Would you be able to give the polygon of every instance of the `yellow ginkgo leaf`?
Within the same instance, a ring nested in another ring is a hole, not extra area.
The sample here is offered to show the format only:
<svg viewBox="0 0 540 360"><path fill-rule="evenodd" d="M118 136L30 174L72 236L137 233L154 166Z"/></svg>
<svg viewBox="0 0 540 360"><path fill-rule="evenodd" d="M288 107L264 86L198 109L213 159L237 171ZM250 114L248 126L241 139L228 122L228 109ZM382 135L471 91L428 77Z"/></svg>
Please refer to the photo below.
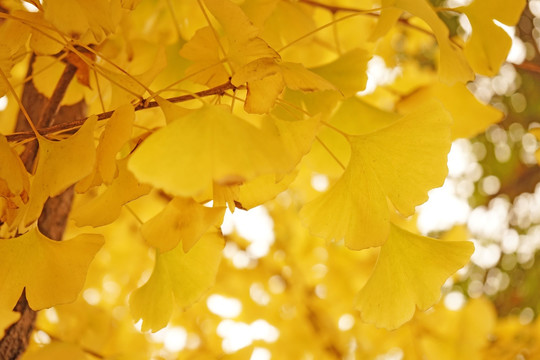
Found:
<svg viewBox="0 0 540 360"><path fill-rule="evenodd" d="M449 39L449 31L444 22L440 19L428 0L383 0L382 3L383 8L380 19L381 25L376 30L374 36L382 36L394 25L401 15L402 11L406 11L426 22L432 30L440 49L440 56L439 75L442 81L449 84L457 82L465 82L474 79L474 74L466 60L462 50Z"/></svg>
<svg viewBox="0 0 540 360"><path fill-rule="evenodd" d="M117 169L116 156L126 142L130 139L133 122L135 118L135 113L132 105L128 104L117 108L112 116L108 121L102 134L96 150L96 159L97 167L102 178L105 183L111 183L116 175Z"/></svg>
<svg viewBox="0 0 540 360"><path fill-rule="evenodd" d="M499 0L476 0L467 6L454 9L467 15L472 27L472 33L465 45L464 50L465 56L476 73L488 76L493 76L497 74L501 66L506 59L512 45L512 39L502 28L494 23L495 20L500 22L508 26L512 26L516 25L527 2L524 0L507 1Z"/></svg>
<svg viewBox="0 0 540 360"><path fill-rule="evenodd" d="M273 106L276 100L283 90L285 86L279 66L273 58L266 57L255 60L245 65L235 72L231 79L231 83L237 87L239 87L245 84L247 88L247 93L244 105L245 111L249 113L262 114L268 113Z"/></svg>
<svg viewBox="0 0 540 360"><path fill-rule="evenodd" d="M177 196L193 197L211 188L214 182L221 185L240 184L263 174L284 174L290 172L292 166L278 137L264 132L219 106L204 105L201 109L171 123L148 137L131 156L128 167L140 181L150 184Z"/></svg>
<svg viewBox="0 0 540 360"><path fill-rule="evenodd" d="M160 108L164 114L167 124L188 114L193 110L182 107L182 106L175 104L159 96L156 96L156 102L159 104Z"/></svg>
<svg viewBox="0 0 540 360"><path fill-rule="evenodd" d="M412 215L416 206L428 200L427 192L433 188L442 186L447 173L447 157L451 144L450 132L451 118L444 108L437 102L426 103L423 108L402 118L388 127L373 133L355 137L351 140L353 153L361 153L367 164L373 168L385 193L399 212L406 216ZM431 169L427 173L424 169Z"/></svg>
<svg viewBox="0 0 540 360"><path fill-rule="evenodd" d="M97 121L97 116L92 116L85 123L78 132L65 140L57 141L52 141L40 136L38 138L39 145L38 162L37 168L31 184L29 197L29 201L24 219L24 226L38 218L40 214L45 201L49 198L57 195L73 184L89 174L92 170L95 158L95 153L93 133L95 125Z"/></svg>
<svg viewBox="0 0 540 360"><path fill-rule="evenodd" d="M309 152L321 125L320 116L316 116L310 118L293 121L287 121L276 118L272 118L271 124L275 126L279 135L280 139L284 146L291 160L295 165L300 162L303 156Z"/></svg>
<svg viewBox="0 0 540 360"><path fill-rule="evenodd" d="M204 2L212 14L219 22L223 28L228 42L227 59L235 70L248 63L257 59L264 58L271 58L280 59L279 54L274 50L262 39L258 37L259 31L251 22L239 6L229 0L205 0Z"/></svg>
<svg viewBox="0 0 540 360"><path fill-rule="evenodd" d="M274 175L266 175L258 177L239 186L238 191L234 200L237 206L244 210L248 210L257 206L261 205L274 198L279 194L287 189L292 182L296 178L297 172L292 172L277 182Z"/></svg>
<svg viewBox="0 0 540 360"><path fill-rule="evenodd" d="M180 51L180 55L194 63L186 70L186 74L193 81L204 85L213 86L219 85L227 81L229 76L219 56L219 44L216 39L214 33L210 27L205 27L198 30L190 40L184 45Z"/></svg>
<svg viewBox="0 0 540 360"><path fill-rule="evenodd" d="M25 11L15 11L14 14L19 18L24 19L32 24L31 31L31 36L29 44L32 50L39 55L53 55L59 53L64 47L65 41L58 33L51 29L50 25L44 18L41 12L34 13Z"/></svg>
<svg viewBox="0 0 540 360"><path fill-rule="evenodd" d="M447 174L446 157L451 145L450 136L450 118L440 104L433 102L417 112L406 116L387 127L369 134L350 136L351 156L349 164L342 176L326 193L305 205L300 214L304 223L314 235L337 240L344 238L347 246L353 249L359 249L382 245L389 234L389 211L386 202L386 196L401 214L408 216L413 214L416 206L426 201L428 190L442 185ZM431 169L426 173L425 168Z"/></svg>
<svg viewBox="0 0 540 360"><path fill-rule="evenodd" d="M389 231L389 214L388 207L385 201L385 195L374 171L360 153L354 152L349 166L342 176L327 192L304 206L300 213L301 220L309 229L312 234L331 240L345 239L345 244L350 248L356 250L382 245L386 239Z"/></svg>
<svg viewBox="0 0 540 360"><path fill-rule="evenodd" d="M388 126L400 118L399 113L383 111L369 104L357 97L351 97L343 101L328 121L331 125L348 134L355 135L360 135L370 133ZM305 164L314 171L320 173L325 174L331 178L338 177L344 172L334 158L335 156L343 165L349 162L351 150L350 145L346 138L334 130L323 126L317 136L320 141L314 142L312 150L306 155ZM327 148L332 152L333 157L329 155Z"/></svg>
<svg viewBox="0 0 540 360"><path fill-rule="evenodd" d="M103 182L110 184L117 175L117 168L116 157L118 153L131 136L133 122L135 117L134 107L128 104L120 107L116 110L108 121L100 137L100 140L96 150L96 161L93 172L77 184L76 189L79 192L84 192L92 186L100 185Z"/></svg>
<svg viewBox="0 0 540 360"><path fill-rule="evenodd" d="M335 86L346 96L351 96L355 94L359 91L364 90L367 82L367 64L371 57L368 51L361 49L354 49L344 54L334 61L328 64L318 67L310 69L313 72L317 74L331 83Z"/></svg>
<svg viewBox="0 0 540 360"><path fill-rule="evenodd" d="M294 90L300 90L304 92L309 92L329 90L337 90L335 86L325 79L313 72L305 68L302 64L289 62L284 62L279 64L282 76L287 87Z"/></svg>
<svg viewBox="0 0 540 360"><path fill-rule="evenodd" d="M77 38L81 38L86 42L101 42L108 34L113 33L121 17L121 5L119 1L99 0L47 0L43 5L45 19L49 21L52 25L65 34Z"/></svg>
<svg viewBox="0 0 540 360"><path fill-rule="evenodd" d="M103 244L103 235L91 234L81 234L70 240L60 241L51 240L39 232L36 227L21 236L0 241L0 292L2 296L0 304L4 304L14 306L25 288L29 306L35 310L43 309L56 305L71 302L75 300L85 281L87 269L94 256Z"/></svg>
<svg viewBox="0 0 540 360"><path fill-rule="evenodd" d="M11 71L11 70L15 63L15 60L19 57L23 57L26 50L25 44L30 32L29 27L18 21L7 19L0 24L0 69L9 80ZM0 76L0 97L5 95L8 90L8 84L6 84L3 76Z"/></svg>
<svg viewBox="0 0 540 360"><path fill-rule="evenodd" d="M392 224L388 239L381 249L377 263L370 278L359 294L357 302L363 321L389 329L395 329L412 318L416 308L424 311L433 305L440 297L440 288L448 277L465 265L474 251L473 243L459 241L447 242L412 234Z"/></svg>
<svg viewBox="0 0 540 360"><path fill-rule="evenodd" d="M244 104L244 110L249 113L258 114L265 114L269 112L274 105L277 98L282 92L285 85L282 75L279 72L263 78L250 81L247 85L247 91L246 100Z"/></svg>
<svg viewBox="0 0 540 360"><path fill-rule="evenodd" d="M118 175L111 184L107 187L103 193L78 207L72 211L71 216L78 226L85 226L89 225L95 227L106 225L111 223L119 217L123 205L146 194L152 190L150 186L140 183L135 177L127 168L128 158L118 161Z"/></svg>
<svg viewBox="0 0 540 360"><path fill-rule="evenodd" d="M464 84L458 83L450 86L440 83L436 83L429 86L421 88L405 98L396 106L400 112L409 112L423 107L426 101L434 98L440 101L453 118L452 131L452 138L470 138L486 130L489 125L496 123L502 120L503 116L502 112L491 106L481 103L467 88Z"/></svg>
<svg viewBox="0 0 540 360"><path fill-rule="evenodd" d="M389 126L400 118L399 114L382 110L372 105L357 97L352 97L342 102L330 120L330 123L346 133L354 135L360 135L373 132Z"/></svg>
<svg viewBox="0 0 540 360"><path fill-rule="evenodd" d="M189 252L184 253L182 246L178 246L173 250L157 255L154 270L150 278L143 286L132 293L130 299L131 313L136 320L142 319L142 331L152 330L154 332L166 326L172 313L173 303L184 309L198 300L213 284L221 258L224 241L222 235L216 232L209 232L202 236Z"/></svg>
<svg viewBox="0 0 540 360"><path fill-rule="evenodd" d="M212 226L220 226L225 212L225 208L207 207L201 205L190 198L181 198L177 197L170 201L166 207L158 214L142 225L141 230L142 236L149 245L157 248L162 252L168 251L176 247L181 241L183 250L187 253L199 239Z"/></svg>
<svg viewBox="0 0 540 360"><path fill-rule="evenodd" d="M136 43L138 46L134 49L136 58L132 60L130 64L136 69L128 73L120 71L114 71L108 68L100 68L100 73L108 80L107 84L111 87L112 92L109 107L116 108L131 102L135 99L140 100L147 91L148 87L167 65L167 58L165 50L162 46L154 45L148 45L147 49L143 44ZM154 57L153 61L135 61L144 58L152 58L147 55L149 51ZM130 69L125 67L124 71ZM141 51L140 48L141 48L147 51Z"/></svg>
<svg viewBox="0 0 540 360"><path fill-rule="evenodd" d="M6 222L10 227L14 225L14 221L28 199L28 193L30 185L29 176L22 162L17 154L9 145L6 138L0 134L0 222Z"/></svg>
<svg viewBox="0 0 540 360"><path fill-rule="evenodd" d="M268 113L273 106L277 98L286 86L291 89L305 92L309 92L329 90L336 90L335 86L315 73L307 69L301 64L286 62L281 63L271 58L260 58L247 64L234 74L230 81L237 87L246 84L248 91L244 108L247 112L261 114Z"/></svg>
<svg viewBox="0 0 540 360"><path fill-rule="evenodd" d="M121 0L121 4L123 8L131 10L135 9L137 6L142 0Z"/></svg>
<svg viewBox="0 0 540 360"><path fill-rule="evenodd" d="M210 194L200 194L197 201L201 202L208 201L210 198L213 202L213 206L220 207L228 207L231 212L234 212L238 204L238 194L240 186L235 184L231 185L222 185L214 183ZM275 179L275 175L266 175L272 177Z"/></svg>
<svg viewBox="0 0 540 360"><path fill-rule="evenodd" d="M15 195L19 195L24 191L28 191L29 183L28 174L25 169L24 166L16 152L10 147L5 136L0 134L0 197L9 197Z"/></svg>

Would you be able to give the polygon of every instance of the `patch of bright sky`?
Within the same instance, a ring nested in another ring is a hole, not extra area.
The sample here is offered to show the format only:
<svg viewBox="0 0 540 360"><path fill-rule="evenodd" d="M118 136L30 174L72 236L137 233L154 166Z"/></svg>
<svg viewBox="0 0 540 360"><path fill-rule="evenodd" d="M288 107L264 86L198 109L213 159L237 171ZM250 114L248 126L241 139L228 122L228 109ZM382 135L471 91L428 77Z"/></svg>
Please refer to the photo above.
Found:
<svg viewBox="0 0 540 360"><path fill-rule="evenodd" d="M401 72L401 70L399 67L391 68L386 67L384 59L376 55L375 55L369 60L368 65L367 72L368 78L365 90L356 93L361 96L373 93L378 86L392 83L395 79Z"/></svg>
<svg viewBox="0 0 540 360"><path fill-rule="evenodd" d="M0 111L2 111L6 109L7 108L8 100L7 96L3 95L5 96L0 97Z"/></svg>
<svg viewBox="0 0 540 360"><path fill-rule="evenodd" d="M231 234L235 229L239 235L252 243L247 247L247 255L254 259L260 258L266 255L274 241L273 221L264 206L259 206L247 211L237 209L233 214L227 209L222 226L222 231L224 235Z"/></svg>
<svg viewBox="0 0 540 360"><path fill-rule="evenodd" d="M207 306L211 312L223 318L232 318L237 317L241 313L242 309L242 303L238 299L227 297L217 294L211 294L207 299Z"/></svg>
<svg viewBox="0 0 540 360"><path fill-rule="evenodd" d="M442 187L429 191L429 200L417 208L419 214L417 225L422 234L449 229L456 224L465 224L471 211L471 208L466 200L474 190L474 181L478 180L482 174L482 170L479 166L471 144L467 139L459 139L453 143L448 158L448 168L449 172L448 177Z"/></svg>
<svg viewBox="0 0 540 360"><path fill-rule="evenodd" d="M473 0L447 0L446 5L446 7L451 8L459 7L461 6L465 6L469 5L472 1Z"/></svg>
<svg viewBox="0 0 540 360"><path fill-rule="evenodd" d="M279 330L263 319L259 319L249 324L242 322L238 322L226 319L221 321L217 328L217 333L222 339L223 337L222 346L223 350L227 353L232 353L252 344L256 340L261 340L270 343L275 342L279 337Z"/></svg>
<svg viewBox="0 0 540 360"><path fill-rule="evenodd" d="M32 12L37 12L40 10L35 6L25 1L22 1L22 5L24 6L27 11ZM41 1L40 2L41 4Z"/></svg>
<svg viewBox="0 0 540 360"><path fill-rule="evenodd" d="M465 297L461 292L457 291L454 291L447 294L444 299L444 306L450 310L456 311L462 308L465 303Z"/></svg>
<svg viewBox="0 0 540 360"><path fill-rule="evenodd" d="M271 358L271 353L268 349L259 347L255 347L253 350L250 360L270 360Z"/></svg>

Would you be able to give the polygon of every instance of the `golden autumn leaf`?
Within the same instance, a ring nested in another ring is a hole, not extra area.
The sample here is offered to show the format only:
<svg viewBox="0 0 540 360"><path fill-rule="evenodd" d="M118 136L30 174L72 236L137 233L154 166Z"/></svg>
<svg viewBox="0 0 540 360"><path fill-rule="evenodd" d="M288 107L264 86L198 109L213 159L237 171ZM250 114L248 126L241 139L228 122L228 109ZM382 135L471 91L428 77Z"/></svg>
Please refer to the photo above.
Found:
<svg viewBox="0 0 540 360"><path fill-rule="evenodd" d="M371 56L367 50L357 48L359 49L354 49L344 54L334 61L328 64L310 69L313 72L330 82L346 96L351 96L365 89L367 78L367 65Z"/></svg>
<svg viewBox="0 0 540 360"><path fill-rule="evenodd" d="M143 286L132 293L130 299L131 313L136 320L142 319L142 331L150 330L154 332L166 326L173 310L173 304L183 309L189 306L199 298L213 284L220 261L224 243L221 234L214 232L209 232L202 236L189 252L185 253L181 245L170 251L156 255L156 263L151 277Z"/></svg>
<svg viewBox="0 0 540 360"><path fill-rule="evenodd" d="M440 297L440 288L448 277L465 265L474 250L472 242L446 242L413 234L392 225L388 239L381 249L377 263L371 277L360 292L357 301L357 307L362 315L362 319L379 327L394 329L411 319L416 309L424 311L434 304Z"/></svg>
<svg viewBox="0 0 540 360"><path fill-rule="evenodd" d="M5 137L0 134L0 222L6 222L10 227L20 211L28 200L28 193L30 185L29 176L22 162L15 151L9 145Z"/></svg>
<svg viewBox="0 0 540 360"><path fill-rule="evenodd" d="M93 172L79 182L76 187L76 191L81 192L87 191L90 187L98 185L102 183L110 184L117 175L117 162L116 158L118 153L131 136L133 122L135 117L134 108L130 105L124 105L115 110L113 114L105 126L96 150L96 163L95 161Z"/></svg>
<svg viewBox="0 0 540 360"><path fill-rule="evenodd" d="M73 1L65 0L49 0L44 3L44 13L45 19L51 23L59 30L65 34L90 42L101 42L109 34L115 31L115 27L120 19L120 14L121 7L119 1L99 0L95 1L83 0L77 0Z"/></svg>
<svg viewBox="0 0 540 360"><path fill-rule="evenodd" d="M290 172L291 165L284 154L284 149L278 138L270 136L244 120L218 107L212 106L203 107L157 131L148 138L144 142L132 155L128 163L128 168L141 181L162 189L177 196L189 197L196 196L212 187L213 182L224 185L239 184L264 174L280 174ZM191 153L197 153L198 157L193 157Z"/></svg>
<svg viewBox="0 0 540 360"><path fill-rule="evenodd" d="M30 33L29 28L25 25L16 21L7 20L2 22L0 25L0 69L9 81L11 74L11 70L19 57L23 56L24 50L24 45ZM4 96L8 91L8 85L5 81L3 76L0 76L0 96Z"/></svg>
<svg viewBox="0 0 540 360"><path fill-rule="evenodd" d="M39 147L37 168L32 179L29 195L29 200L23 220L25 226L38 218L45 202L48 198L57 195L73 184L80 180L91 172L95 158L95 154L93 134L94 128L98 117L94 116L89 118L77 133L64 140L58 141L49 140L41 136L38 137Z"/></svg>
<svg viewBox="0 0 540 360"><path fill-rule="evenodd" d="M447 173L445 160L450 147L450 118L440 104L432 103L420 111L406 116L383 129L367 134L348 137L351 148L351 156L349 164L341 177L327 192L304 206L300 214L303 221L313 234L331 240L339 240L344 238L347 246L353 249L360 249L381 245L385 242L390 230L389 221L389 211L386 202L387 197L401 214L408 216L414 214L414 207L426 201L428 191L434 187L441 186ZM426 166L432 170L428 174L421 170Z"/></svg>
<svg viewBox="0 0 540 360"><path fill-rule="evenodd" d="M374 32L373 38L377 38L387 33L390 28L395 24L403 12L406 11L426 22L433 32L439 46L440 52L439 76L444 83L451 84L458 82L464 82L474 79L474 74L466 60L462 50L449 38L449 31L447 27L434 10L428 0L383 0L382 4L384 8L381 12L380 23Z"/></svg>
<svg viewBox="0 0 540 360"><path fill-rule="evenodd" d="M161 212L143 224L141 228L141 233L148 245L156 248L161 252L165 252L173 249L181 242L183 251L187 253L208 230L212 226L219 226L223 219L225 208L207 207L199 204L192 199L178 197L171 200Z"/></svg>
<svg viewBox="0 0 540 360"><path fill-rule="evenodd" d="M17 154L9 145L4 135L0 135L0 196L6 198L15 195L21 195L22 191L27 191L29 186L29 178L25 168Z"/></svg>
<svg viewBox="0 0 540 360"><path fill-rule="evenodd" d="M474 0L456 8L457 0L0 0L0 358L12 358L5 345L15 344L23 359L104 359L113 360L184 359L362 359L496 360L509 358L540 359L540 325L535 262L538 258L538 165L538 80L540 52L535 46L539 13L538 1ZM37 309L35 323L26 322L33 309Z"/></svg>
<svg viewBox="0 0 540 360"><path fill-rule="evenodd" d="M29 44L32 50L34 50L37 55L53 55L59 53L64 47L64 42L61 36L53 30L52 30L47 22L44 18L43 13L32 13L21 11L13 12L17 17L25 20L32 24L30 31L31 35Z"/></svg>
<svg viewBox="0 0 540 360"><path fill-rule="evenodd" d="M103 244L103 236L95 234L82 234L68 240L60 241L51 240L34 228L21 236L0 241L0 252L2 259L0 263L0 290L3 295L0 304L4 307L14 307L24 288L30 307L35 310L43 309L59 304L68 303L75 300L85 281L87 269L95 254Z"/></svg>
<svg viewBox="0 0 540 360"><path fill-rule="evenodd" d="M219 45L211 28L208 26L198 30L190 40L184 45L180 51L180 55L194 63L186 70L186 75L191 77L192 81L210 86L215 86L223 83L228 80L229 75L224 66L220 58L219 51Z"/></svg>
<svg viewBox="0 0 540 360"><path fill-rule="evenodd" d="M505 60L510 50L513 41L503 28L495 24L496 20L508 26L513 26L517 23L522 12L527 2L524 0L509 2L498 0L494 1L476 0L466 6L455 8L455 10L466 14L472 26L472 33L465 45L464 50L465 55L474 71L480 74L488 76L493 76L497 74L501 66Z"/></svg>
<svg viewBox="0 0 540 360"><path fill-rule="evenodd" d="M172 103L169 101L157 95L156 100L160 107L160 108L164 114L167 124L190 113L192 111L189 109L187 109L177 104Z"/></svg>
<svg viewBox="0 0 540 360"><path fill-rule="evenodd" d="M233 71L250 62L262 58L269 58L280 59L279 54L266 43L263 39L259 37L259 29L256 28L238 5L229 0L205 0L204 2L212 14L219 22L223 28L228 40L227 59L231 66Z"/></svg>
<svg viewBox="0 0 540 360"><path fill-rule="evenodd" d="M302 64L287 62L278 62L274 59L270 58L259 58L245 65L236 72L231 79L231 83L238 87L242 85L246 84L248 91L244 108L249 113L264 114L270 111L279 95L281 94L285 86L293 90L299 90L305 92L309 92L329 90L336 90L335 86L325 79L313 72L307 69Z"/></svg>
<svg viewBox="0 0 540 360"><path fill-rule="evenodd" d="M412 93L397 104L398 110L402 112L409 112L423 107L426 100L436 98L450 114L453 120L452 127L452 139L473 137L486 130L489 126L502 120L503 114L501 111L489 105L482 104L467 88L465 85L458 83L450 86L440 83L435 83L429 86L421 88Z"/></svg>
<svg viewBox="0 0 540 360"><path fill-rule="evenodd" d="M118 175L112 182L102 193L77 207L72 212L72 218L78 226L85 226L89 225L95 227L106 225L116 220L120 214L122 208L125 204L150 192L151 187L145 184L141 184L127 168L127 159L118 161Z"/></svg>

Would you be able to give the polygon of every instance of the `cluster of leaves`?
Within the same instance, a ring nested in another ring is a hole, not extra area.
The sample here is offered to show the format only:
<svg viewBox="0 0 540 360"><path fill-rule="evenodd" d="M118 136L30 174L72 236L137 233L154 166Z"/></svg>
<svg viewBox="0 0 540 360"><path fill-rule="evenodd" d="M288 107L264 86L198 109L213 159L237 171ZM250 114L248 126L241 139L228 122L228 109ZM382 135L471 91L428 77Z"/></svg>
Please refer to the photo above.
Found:
<svg viewBox="0 0 540 360"><path fill-rule="evenodd" d="M341 358L351 353L370 358L398 347L409 356L425 354L431 358L478 358L496 328L493 308L483 300L469 302L459 313L437 306L432 313L414 313L436 305L444 282L467 263L474 248L466 239L436 239L419 235L410 217L427 198L428 191L442 185L447 174L446 159L453 139L473 137L503 118L501 112L476 100L464 85L478 74L494 76L507 57L512 40L493 20L511 26L516 23L526 2L474 0L469 6L441 10L425 0L341 1L330 2L270 0L247 0L238 4L229 0L142 1L114 0L50 0L32 3L38 11L30 12L17 1L0 2L6 11L0 13L0 96L5 95L9 105L1 116L0 160L0 332L20 318L13 309L23 291L32 310L44 310L36 325L47 338L47 347L37 343L28 358L84 358L88 356L146 358L161 347L150 343L131 324L141 319L141 330L155 332L170 324L180 324L197 338L179 356L222 357L221 320L199 301L215 283L212 292L242 299L243 311L238 320L253 323L263 317L280 331L279 340L268 346L276 358L301 358L309 353L318 358ZM232 212L247 211L265 203L275 222L276 242L265 257L255 257L238 234L223 235L220 229L227 208ZM76 74L60 99L63 105L85 102L90 117L54 125L30 118L16 88L28 81L44 96L54 98L69 66ZM44 236L37 223L47 200L73 186L77 194L65 240L56 241ZM366 88L368 62L376 55L389 66L399 66L403 74L391 85L364 97L357 94ZM465 14L474 28L467 41L453 36L438 14L448 12ZM16 111L22 111L32 131L12 133ZM24 160L34 138L40 146L33 167ZM352 330L336 326L344 315L359 319ZM311 185L314 176L328 180L329 189L318 191ZM260 338L253 338L246 349L231 355L247 358ZM234 255L250 258L249 270L234 265ZM293 349L285 344L294 340L299 344ZM420 56L428 58L428 65L418 62ZM375 328L400 329L391 333ZM440 330L440 322L451 324Z"/></svg>

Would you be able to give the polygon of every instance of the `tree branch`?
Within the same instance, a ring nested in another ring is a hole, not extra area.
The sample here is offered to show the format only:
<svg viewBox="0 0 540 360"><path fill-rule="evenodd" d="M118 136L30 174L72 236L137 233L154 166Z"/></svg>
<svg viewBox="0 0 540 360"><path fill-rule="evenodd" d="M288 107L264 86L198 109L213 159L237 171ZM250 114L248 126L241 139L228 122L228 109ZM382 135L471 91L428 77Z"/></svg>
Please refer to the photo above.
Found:
<svg viewBox="0 0 540 360"><path fill-rule="evenodd" d="M178 103L213 95L223 95L228 90L237 89L230 81L220 85L206 90L200 91L194 94L180 96L165 99L173 103ZM86 117L78 120L50 126L38 129L41 135L44 135L52 133L77 129L82 126L89 117ZM24 132L18 132L5 136L9 142L13 142L35 138L35 134L29 130ZM160 105L155 101L151 101L146 104L144 101L135 107L135 111L157 107ZM97 114L98 120L102 120L110 118L114 111L109 111Z"/></svg>
<svg viewBox="0 0 540 360"><path fill-rule="evenodd" d="M54 117L59 111L59 106L76 71L71 64L67 64L65 69L49 101L45 101L43 96L35 89L32 82L25 84L22 103L28 110L30 118L38 119L37 124L45 126L52 124ZM34 329L37 312L29 307L24 289L13 311L21 312L21 317L5 331L5 335L0 340L0 360L16 360L24 353L28 345L31 334ZM54 240L61 240L64 232L73 197L73 189L70 188L56 197L48 199L45 204L41 215L38 221L38 226L43 234ZM23 153L26 169L32 169L35 160L37 148L37 141L28 144ZM68 108L74 109L78 116L82 116L86 105L82 102ZM64 112L61 116L57 116L57 120L60 121L71 118L68 112ZM22 127L21 123L26 123L24 116L19 116L17 127ZM28 73L30 74L35 56L31 56Z"/></svg>
<svg viewBox="0 0 540 360"><path fill-rule="evenodd" d="M77 68L70 63L67 63L65 68L50 98L45 107L43 107L36 125L36 129L46 128L53 124L54 118L58 111L62 100L64 97L68 87L76 72ZM21 155L21 159L25 165L28 171L31 171L32 165L36 156L38 147L38 141L33 141L28 143L24 151Z"/></svg>

